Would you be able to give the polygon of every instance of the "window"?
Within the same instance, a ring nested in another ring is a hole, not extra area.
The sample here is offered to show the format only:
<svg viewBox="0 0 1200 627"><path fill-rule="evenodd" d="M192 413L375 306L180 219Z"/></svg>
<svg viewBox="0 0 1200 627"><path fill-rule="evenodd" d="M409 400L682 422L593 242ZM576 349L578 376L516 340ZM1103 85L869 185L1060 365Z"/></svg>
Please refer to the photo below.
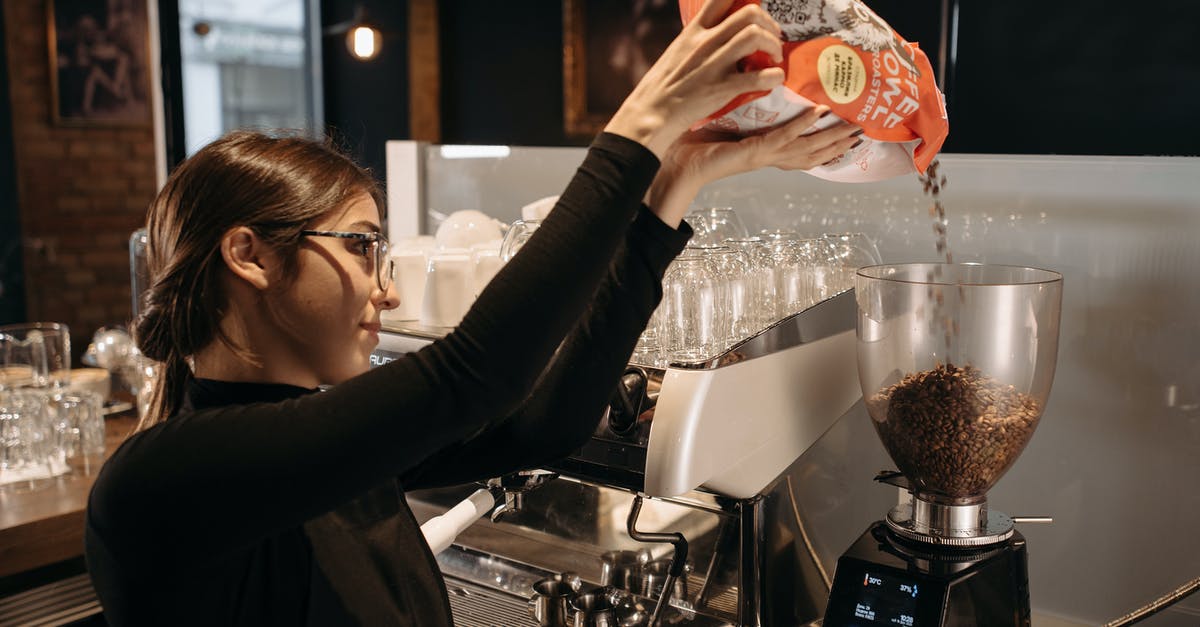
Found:
<svg viewBox="0 0 1200 627"><path fill-rule="evenodd" d="M324 125L319 83L319 38L314 35L317 16L316 0L280 0L247 2L236 0L179 0L179 17L184 134L187 156L231 129L247 128L262 130L301 129L310 133L319 132Z"/></svg>

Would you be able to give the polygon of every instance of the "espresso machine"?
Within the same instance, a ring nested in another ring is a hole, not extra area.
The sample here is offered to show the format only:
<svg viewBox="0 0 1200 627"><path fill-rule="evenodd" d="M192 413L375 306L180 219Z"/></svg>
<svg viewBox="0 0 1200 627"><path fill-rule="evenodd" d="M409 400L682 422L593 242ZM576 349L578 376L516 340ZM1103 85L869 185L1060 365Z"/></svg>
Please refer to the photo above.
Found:
<svg viewBox="0 0 1200 627"><path fill-rule="evenodd" d="M876 480L900 487L904 498L880 521L873 523L839 559L824 619L825 626L864 627L875 625L1012 627L1031 625L1026 542L1013 523L1050 521L1044 517L1012 517L988 508L987 492L1019 457L1041 418L1054 376L1059 330L1062 278L1058 273L1030 268L991 265L905 264L862 268L856 276L858 370L864 401L876 431L900 472L881 473Z"/></svg>
<svg viewBox="0 0 1200 627"><path fill-rule="evenodd" d="M786 318L709 360L656 367L630 363L591 439L566 460L489 481L502 505L460 534L437 558L446 580L456 624L473 625L798 625L818 623L824 610L831 582L797 508L798 459L861 397L855 374L854 340L855 300L851 289ZM445 330L386 324L372 362L378 365L435 339ZM480 486L411 492L409 502L420 521L438 515Z"/></svg>

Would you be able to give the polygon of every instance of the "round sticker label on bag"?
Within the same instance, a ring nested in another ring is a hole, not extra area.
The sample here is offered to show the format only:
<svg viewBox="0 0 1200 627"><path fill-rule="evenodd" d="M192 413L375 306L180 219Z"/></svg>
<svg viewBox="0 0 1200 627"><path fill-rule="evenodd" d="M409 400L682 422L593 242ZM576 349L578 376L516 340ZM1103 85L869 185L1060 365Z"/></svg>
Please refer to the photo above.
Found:
<svg viewBox="0 0 1200 627"><path fill-rule="evenodd" d="M861 94L866 84L866 68L858 54L846 45L831 45L824 49L818 57L818 72L820 81L828 97L835 103L844 104L855 101Z"/></svg>

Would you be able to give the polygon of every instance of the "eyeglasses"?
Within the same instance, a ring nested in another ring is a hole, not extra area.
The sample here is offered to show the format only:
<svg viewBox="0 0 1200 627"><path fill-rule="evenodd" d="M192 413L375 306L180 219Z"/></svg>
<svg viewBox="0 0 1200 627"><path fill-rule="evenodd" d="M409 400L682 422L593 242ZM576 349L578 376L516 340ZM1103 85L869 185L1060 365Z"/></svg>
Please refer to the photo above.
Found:
<svg viewBox="0 0 1200 627"><path fill-rule="evenodd" d="M389 244L387 240L380 232L359 232L312 230L301 230L300 236L330 237L359 240L363 243L361 254L365 257L369 254L368 247L373 251L373 262L376 273L377 283L380 289L386 293L391 283L393 275L393 262L389 254Z"/></svg>

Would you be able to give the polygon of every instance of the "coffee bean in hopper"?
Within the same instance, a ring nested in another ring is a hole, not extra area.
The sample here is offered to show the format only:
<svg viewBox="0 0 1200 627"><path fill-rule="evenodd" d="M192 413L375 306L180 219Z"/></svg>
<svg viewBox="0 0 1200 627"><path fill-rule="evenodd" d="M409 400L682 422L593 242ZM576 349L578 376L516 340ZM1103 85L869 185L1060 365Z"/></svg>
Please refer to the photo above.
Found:
<svg viewBox="0 0 1200 627"><path fill-rule="evenodd" d="M982 496L1008 470L1030 439L1042 412L1041 404L1032 397L984 375L977 367L938 364L934 369L907 375L899 382L871 396L866 403L877 432L899 469L919 491L960 499Z"/></svg>

